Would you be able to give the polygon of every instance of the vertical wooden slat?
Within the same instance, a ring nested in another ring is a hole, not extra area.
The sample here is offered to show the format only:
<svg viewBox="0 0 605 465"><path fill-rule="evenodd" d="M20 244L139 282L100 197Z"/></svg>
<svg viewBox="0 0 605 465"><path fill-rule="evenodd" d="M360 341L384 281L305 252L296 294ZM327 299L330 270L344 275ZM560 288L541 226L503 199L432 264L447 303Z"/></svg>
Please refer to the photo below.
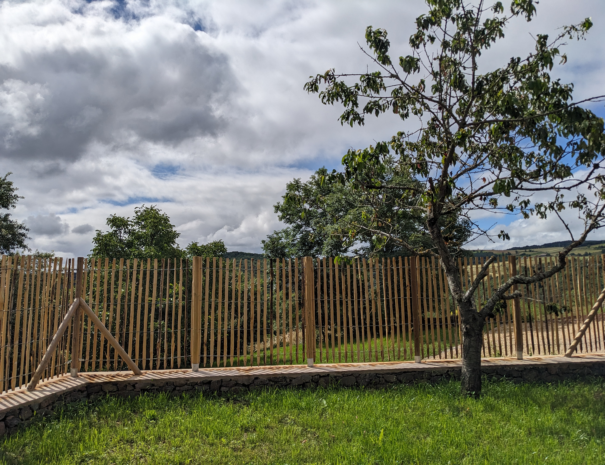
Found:
<svg viewBox="0 0 605 465"><path fill-rule="evenodd" d="M446 351L445 340L444 342L443 331L444 325L442 308L441 307L438 300L439 292L437 284L438 262L436 267L435 257L431 257L431 270L432 290L432 299L434 310L434 317L436 329L436 333L439 357L439 358L443 358L442 353L442 341L444 345L443 351Z"/></svg>
<svg viewBox="0 0 605 465"><path fill-rule="evenodd" d="M336 318L336 342L338 354L338 362L341 363L341 319L340 296L340 274L339 265L336 261L331 271L334 273L335 283L335 288Z"/></svg>
<svg viewBox="0 0 605 465"><path fill-rule="evenodd" d="M434 357L434 336L429 320L430 313L429 310L429 298L428 282L427 257L420 257L420 265L418 269L421 277L419 283L422 287L422 297L421 302L424 312L424 333L425 337L423 340L426 349L423 348L423 359L425 352L428 359L430 357L431 341L431 335L433 338L432 348Z"/></svg>
<svg viewBox="0 0 605 465"><path fill-rule="evenodd" d="M21 300L21 295L18 296L14 336L13 365L11 384L11 389L14 390L17 382L17 373L19 376L19 385L22 385L22 377L26 347L25 343L26 341L27 317L30 312L28 312L31 256L21 258L21 268L19 286L19 294L23 294L23 300ZM20 339L20 323L23 319L23 332ZM18 369L18 362L20 358L20 369ZM19 341L22 341L20 348Z"/></svg>
<svg viewBox="0 0 605 465"><path fill-rule="evenodd" d="M551 329L552 325L546 307L548 303L547 288L547 280L541 281L542 289L542 297L543 303L542 307L543 309L543 316L545 324L547 345L547 353L548 355L552 354L553 344L551 334ZM541 257L539 260L541 270L545 271L547 267L546 259L543 264Z"/></svg>
<svg viewBox="0 0 605 465"><path fill-rule="evenodd" d="M561 350L560 345L560 340L559 333L560 327L558 319L558 316L556 312L552 312L550 315L551 321L551 329L553 344L553 353L556 354L560 353ZM555 281L558 275L556 274L550 278L546 280L547 290L547 300L555 305L556 299L554 287ZM551 256L546 260L548 268L551 268L553 265Z"/></svg>
<svg viewBox="0 0 605 465"><path fill-rule="evenodd" d="M100 281L102 273L101 263L100 259L96 261L96 268L91 269L91 275L96 274L95 297L94 312L99 315L100 313L101 282ZM98 337L100 337L100 332L98 336L97 335L98 329L93 325L91 319L88 320L92 331L92 344L93 346L91 356L91 366L92 371L96 371L97 347L98 341Z"/></svg>
<svg viewBox="0 0 605 465"><path fill-rule="evenodd" d="M369 276L367 270L367 262L365 258L361 260L361 265L363 269L364 282L365 284L364 288L365 292L364 299L365 305L366 329L367 335L366 340L366 344L368 348L368 361L377 361L377 351L375 345L374 356L373 358L372 353L372 342L376 343L376 338L374 332L376 328L372 328L371 311L370 303Z"/></svg>
<svg viewBox="0 0 605 465"><path fill-rule="evenodd" d="M28 323L28 327L32 330L30 334L28 330L28 335L32 334L31 342L27 346L28 351L26 361L25 376L29 375L30 361L34 371L37 361L38 318L41 313L40 299L42 291L42 281L41 268L40 259L34 259L34 268L32 276L35 280L32 284L32 306L30 320L34 320ZM25 378L25 382L27 382L27 378Z"/></svg>
<svg viewBox="0 0 605 465"><path fill-rule="evenodd" d="M144 270L145 266L145 262L141 259L140 267L140 271L138 283L137 313L136 314L136 331L135 335L136 339L135 348L135 352L133 360L135 364L139 365L141 357L140 346L140 341L141 343L143 333L146 333L146 329L143 331L141 330L142 302L144 298L143 292ZM149 266L146 267L149 269Z"/></svg>
<svg viewBox="0 0 605 465"><path fill-rule="evenodd" d="M568 300L570 308L571 327L571 331L569 335L571 340L573 340L573 336L579 331L579 326L580 322L578 316L579 315L577 306L577 302L575 294L575 280L573 277L573 264L572 257L568 257L568 263L566 267L567 288L568 292ZM574 317L574 310L576 315Z"/></svg>
<svg viewBox="0 0 605 465"><path fill-rule="evenodd" d="M244 330L243 338L244 336L243 345L243 354L244 366L247 366L248 360L248 295L248 260L244 260L244 279L243 302L243 307L242 309L243 313ZM252 364L252 361L249 362Z"/></svg>
<svg viewBox="0 0 605 465"><path fill-rule="evenodd" d="M113 320L115 309L115 300L114 296L115 290L115 283L116 261L115 257L112 261L110 289L109 309L108 316L108 325L107 327L110 332L113 332ZM111 344L107 343L107 348L106 355L107 365L106 369L110 370L110 352ZM119 342L119 334L117 331L114 332L116 340Z"/></svg>
<svg viewBox="0 0 605 465"><path fill-rule="evenodd" d="M408 360L408 350L411 358L413 353L412 328L412 300L410 282L410 258L405 256L404 260L400 258L401 273L400 278L400 284L401 292L404 297L402 300L402 336L404 347L404 360ZM403 279L405 279L405 285L403 280Z"/></svg>
<svg viewBox="0 0 605 465"><path fill-rule="evenodd" d="M35 352L37 357L31 368L33 372L42 359L45 348L46 336L48 332L48 316L49 312L48 299L48 291L50 286L50 282L52 274L52 259L44 259L44 266L41 272L42 277L40 299L40 311L39 332L36 341L37 349Z"/></svg>
<svg viewBox="0 0 605 465"><path fill-rule="evenodd" d="M589 285L587 285L587 281L586 277L588 270L587 258L581 258L580 260L582 272L582 283L583 293L582 291L583 303L582 307L583 309L583 319L586 320L587 316L590 311L591 304L589 300L590 294ZM587 345L591 353L594 351L593 342L593 325L589 325L587 332L588 334L588 343Z"/></svg>
<svg viewBox="0 0 605 465"><path fill-rule="evenodd" d="M223 259L219 257L218 262L218 289L217 312L217 355L216 359L217 367L219 367L221 362L221 353L222 331L222 318L223 306L222 308L223 300Z"/></svg>
<svg viewBox="0 0 605 465"><path fill-rule="evenodd" d="M447 353L449 348L450 352L452 345L449 335L450 323L449 315L446 311L444 296L445 292L442 276L442 268L440 265L440 260L438 257L435 262L435 275L436 303L439 307L440 311L441 325L441 335L443 346L443 358L447 359L448 357Z"/></svg>
<svg viewBox="0 0 605 465"><path fill-rule="evenodd" d="M523 339L521 317L521 312L520 299L516 297L513 301L513 312L514 318L513 317L515 345L517 359L521 360L523 357ZM511 255L509 258L510 274L515 277L518 273L517 267L516 257ZM516 292L519 287L515 284L512 289L512 292Z"/></svg>
<svg viewBox="0 0 605 465"><path fill-rule="evenodd" d="M316 338L315 329L315 285L313 259L310 257L304 257L303 261L304 271L305 299L304 297L305 307L305 321L306 351L307 365L314 365L315 355Z"/></svg>
<svg viewBox="0 0 605 465"><path fill-rule="evenodd" d="M271 366L274 364L273 343L273 323L277 317L278 307L274 297L275 278L274 259L269 259L269 275L267 279L267 284L269 288L269 292L265 292L265 299L269 296L269 316L270 321L267 320L266 316L264 317L265 325L267 326L264 330L265 335L268 330L270 333L271 342L269 350L270 354L269 358ZM265 360L266 358L266 345L265 347ZM276 363L280 363L278 359ZM266 309L266 302L265 307Z"/></svg>
<svg viewBox="0 0 605 465"><path fill-rule="evenodd" d="M203 335L203 366L212 366L210 351L208 349L208 331L210 323L208 320L209 314L209 304L213 309L212 296L209 296L210 288L210 281L209 277L210 267L210 261L209 257L206 257L205 266L205 277L204 306ZM201 290L202 264L202 258L199 258L198 270L200 278L198 280L198 291L201 296L202 288ZM201 305L199 311L201 317Z"/></svg>
<svg viewBox="0 0 605 465"><path fill-rule="evenodd" d="M226 258L224 268L225 266L224 289L223 320L223 366L226 366L227 358L227 346L228 342L227 338L228 328L228 294L229 272L229 260Z"/></svg>
<svg viewBox="0 0 605 465"><path fill-rule="evenodd" d="M160 331L163 325L163 354L162 365L164 369L168 368L167 358L168 346L168 334L170 302L170 287L171 265L171 259L166 259L166 284L165 291L161 291L165 297L164 312L162 324L159 325ZM160 350L158 350L158 366L159 368L160 354ZM161 344L158 343L158 349L161 349ZM160 341L159 336L157 341ZM160 318L161 316L161 310L160 312Z"/></svg>
<svg viewBox="0 0 605 465"><path fill-rule="evenodd" d="M396 324L397 338L397 360L404 360L406 355L405 330L405 319L404 314L405 304L404 297L405 299L403 277L404 273L402 257L392 258L394 276L393 274L394 301L395 303ZM404 353L403 358L401 354L402 344Z"/></svg>
<svg viewBox="0 0 605 465"><path fill-rule="evenodd" d="M143 327L142 332L138 332L139 336L142 340L142 357L140 365L142 369L147 369L148 360L150 369L153 369L153 349L154 343L153 322L151 322L151 326L149 326L149 298L150 284L151 260L149 257L146 263L146 269L145 290L143 298L139 297L139 301L144 300L143 313ZM149 334L149 359L147 356L147 346L148 332ZM151 304L152 308L151 312L154 313L155 299L153 299ZM137 348L137 354L139 353Z"/></svg>
<svg viewBox="0 0 605 465"><path fill-rule="evenodd" d="M134 347L135 326L134 325L136 311L135 302L136 296L136 292L138 266L138 260L135 258L133 262L131 283L130 290L130 299L129 318L130 322L129 331L129 350L128 354L130 358L134 360L136 357Z"/></svg>
<svg viewBox="0 0 605 465"><path fill-rule="evenodd" d="M120 257L118 265L118 275L117 296L116 314L115 319L116 323L115 330L116 338L122 347L126 347L124 337L120 338L121 309L122 299L123 270L124 264L124 259ZM113 369L117 371L117 359L118 355L116 350L114 348L114 358ZM115 276L115 260L114 258L113 267L113 273ZM109 359L109 349L110 345L108 345L108 361ZM112 287L113 285L113 276L112 278ZM113 290L112 292L112 300L113 298Z"/></svg>
<svg viewBox="0 0 605 465"><path fill-rule="evenodd" d="M53 312L53 321L52 330L47 338L50 341L54 336L58 329L59 323L59 316L61 312L61 301L60 296L61 288L61 284L60 280L62 276L63 266L63 259L61 258L56 259L56 264L58 261L58 267L56 266L51 298ZM52 378L55 376L57 356L57 352L55 351L52 356L48 371L48 376Z"/></svg>
<svg viewBox="0 0 605 465"><path fill-rule="evenodd" d="M273 324L276 328L276 338L277 342L276 347L276 364L280 364L280 306L279 271L279 259L273 260L269 260L270 268L270 292L271 308L275 310L271 312L271 324L269 325L270 329L270 345L271 363L273 363ZM265 342L265 358L266 356L266 340L267 328L263 328L263 339ZM266 287L265 285L265 297L267 296ZM265 312L264 320L267 321ZM266 268L266 260L265 262L265 270Z"/></svg>
<svg viewBox="0 0 605 465"><path fill-rule="evenodd" d="M332 359L332 363L335 363L336 359L335 353L336 349L336 338L335 340L336 332L335 321L334 308L335 302L334 293L334 275L333 262L331 258L327 260L328 269L327 272L329 277L328 284L328 291L326 295L329 305L329 317L330 339Z"/></svg>
<svg viewBox="0 0 605 465"><path fill-rule="evenodd" d="M555 275L554 287L555 297L556 301L561 305L561 310L566 305L563 285L564 275L563 273L566 267L563 270ZM563 340L563 345L562 350L564 353L568 346L566 334L567 324L567 315L562 310L561 313L559 323L560 326L561 336Z"/></svg>
<svg viewBox="0 0 605 465"><path fill-rule="evenodd" d="M155 358L156 369L159 369L162 359L162 331L163 315L166 310L169 275L168 271L170 264L169 259L162 258L160 268L159 292L158 299L157 314L158 320L156 324L155 319L156 307L152 308L150 335L150 366L153 366L153 359ZM197 340L197 347L199 347L200 337L198 333ZM145 298L148 299L148 293L146 293ZM200 317L198 308L198 322ZM157 324L158 331L155 330Z"/></svg>
<svg viewBox="0 0 605 465"><path fill-rule="evenodd" d="M595 288L593 284L595 276L595 271L593 261L593 256L584 258L587 263L587 297L588 305L587 309L589 310L594 303L598 298L598 293L595 297ZM598 351L600 348L599 339L597 335L598 331L598 320L593 324L591 324L593 330L594 338L592 339L593 347L592 351Z"/></svg>
<svg viewBox="0 0 605 465"><path fill-rule="evenodd" d="M441 305L444 313L446 317L447 337L447 345L449 348L450 358L454 358L454 347L455 343L452 336L451 317L450 309L449 304L449 296L447 290L449 289L444 276L444 272L442 267L438 264L438 270L439 285L441 293ZM444 326L444 331L446 329Z"/></svg>
<svg viewBox="0 0 605 465"><path fill-rule="evenodd" d="M359 282L356 264L358 264L360 260L354 260L351 266L352 275L352 279L351 283L353 288L353 300L355 319L355 335L357 354L357 362L365 361L365 351L363 352L360 351L360 341L363 345L363 337L360 333L360 327L363 332L363 326L360 321L360 317L359 304L360 295L358 295L358 282ZM363 354L363 360L362 357L362 352Z"/></svg>
<svg viewBox="0 0 605 465"><path fill-rule="evenodd" d="M392 311L395 304L395 299L393 295L392 277L395 275L395 270L393 269L394 259L388 258L383 260L383 266L386 261L386 287L388 290L388 295L385 290L385 298L388 302L388 308L390 319L390 336L392 359L395 360L398 358L396 354L396 343L398 343L398 339L396 336L395 321L394 317L397 313ZM383 281L385 278L385 274L383 269ZM386 316L386 306L385 308L385 318Z"/></svg>
<svg viewBox="0 0 605 465"><path fill-rule="evenodd" d="M39 259L35 261L36 265L35 272L35 287L31 287L34 294L34 299L32 299L33 320L32 329L31 352L31 360L28 353L28 359L25 364L31 362L32 370L34 370L38 360L38 318L42 316L42 308L41 297L43 292L44 276L45 276L42 270L44 267L43 263L46 262ZM29 365L26 365L26 376L29 372Z"/></svg>
<svg viewBox="0 0 605 465"><path fill-rule="evenodd" d="M104 268L101 270L99 270L99 274L103 276L103 299L102 308L97 309L99 317L104 325L107 325L106 317L107 315L107 290L108 286L109 262L109 258L105 258L104 264ZM99 370L103 370L103 356L105 343L105 339L102 333L100 333L99 354Z"/></svg>
<svg viewBox="0 0 605 465"><path fill-rule="evenodd" d="M77 376L81 366L81 342L83 333L81 324L82 322L81 315L82 311L79 307L73 318L72 345L72 355L71 372L72 376ZM75 299L81 299L84 293L85 279L84 273L85 267L85 260L81 257L77 257L77 263L76 274Z"/></svg>
<svg viewBox="0 0 605 465"><path fill-rule="evenodd" d="M351 362L359 362L359 358L355 361L354 352L354 341L355 341L353 333L354 324L353 319L353 312L351 299L352 289L353 284L351 280L351 265L349 262L346 266L346 284L344 288L346 291L348 323L347 327L349 336L349 345L351 356ZM344 297L344 290L343 292L343 299Z"/></svg>
<svg viewBox="0 0 605 465"><path fill-rule="evenodd" d="M236 302L236 277L237 279L236 259L232 259L231 290L231 308L230 312L231 316L230 345L230 366L233 367L234 366L235 344L235 324Z"/></svg>
<svg viewBox="0 0 605 465"><path fill-rule="evenodd" d="M217 271L216 266L217 261L216 257L212 257L212 287L210 301L211 308L210 327L210 352L209 365L210 367L214 366L215 359L214 356L215 349L214 344L215 338L214 334L215 322L215 311L217 299L216 298L216 285L217 281L216 272Z"/></svg>
<svg viewBox="0 0 605 465"><path fill-rule="evenodd" d="M296 342L297 340L296 349L296 363L299 364L299 357L298 352L299 338L298 339L299 332L299 324L300 320L299 313L300 310L299 305L300 298L299 287L299 267L298 258L295 258L295 289L296 293L295 298L295 309L296 331L297 337Z"/></svg>
<svg viewBox="0 0 605 465"><path fill-rule="evenodd" d="M371 303L371 310L374 317L373 322L375 333L377 360L380 355L380 360L384 361L383 333L382 320L382 309L380 303L380 293L379 270L378 265L379 259L373 258L368 260L369 276Z"/></svg>
<svg viewBox="0 0 605 465"><path fill-rule="evenodd" d="M0 374L3 378L0 384L0 392L3 392L7 390L8 378L5 374L4 368L5 360L5 350L7 343L7 339L6 335L7 331L9 316L9 305L11 289L10 288L10 281L12 257L1 256L0 265L0 301L1 323L0 344L1 348L0 357ZM14 350L18 351L19 349L17 344ZM19 306L19 301L17 301L17 306ZM17 259L15 259L15 263L17 263Z"/></svg>
<svg viewBox="0 0 605 465"><path fill-rule="evenodd" d="M330 304L328 282L327 280L328 258L324 256L322 265L322 260L318 258L317 263L318 268L317 277L318 311L320 313L322 309L320 303L323 302L323 311L324 317L323 326L320 315L318 328L320 332L319 340L320 348L320 353L319 362L323 361L323 356L322 351L325 351L326 362L329 362L329 352L330 344L329 339L330 335L329 316L329 306ZM321 279L321 271L323 267L323 292L322 294Z"/></svg>
<svg viewBox="0 0 605 465"><path fill-rule="evenodd" d="M241 258L238 265L237 278L237 308L236 312L237 318L237 365L240 366L240 359L242 355L242 350L241 346L242 334L241 335L242 327L242 309L241 305L242 301L242 282L243 278L242 271L242 264L243 260Z"/></svg>
<svg viewBox="0 0 605 465"><path fill-rule="evenodd" d="M526 304L527 317L530 321L529 322L529 329L531 345L531 351L532 355L536 354L536 341L537 337L534 337L534 330L536 322L532 310L532 291L531 286L527 285L526 287L527 305ZM528 265L528 258L524 256L524 264L526 271L527 275L531 276L533 274L531 266L531 260ZM529 344L528 349L529 351Z"/></svg>
<svg viewBox="0 0 605 465"><path fill-rule="evenodd" d="M502 331L504 331L503 319L503 315L501 313L497 313L494 318L498 340L498 349L501 355L505 353L506 340L504 340L504 348L502 342ZM490 267L493 271L494 265L495 265L498 271L497 274L497 278L495 272L493 273L494 287L498 287L500 282L500 266L496 258L496 262ZM496 346L496 342L494 340L494 347Z"/></svg>
<svg viewBox="0 0 605 465"><path fill-rule="evenodd" d="M180 368L181 364L181 358L182 322L182 307L183 301L182 297L183 283L183 261L182 257L179 261L179 270L178 293L178 308L177 341L177 368ZM175 281L176 279L176 270L175 272ZM201 275L201 269L200 271L200 277ZM201 293L201 287L199 291ZM199 310L201 313L201 308Z"/></svg>
<svg viewBox="0 0 605 465"><path fill-rule="evenodd" d="M602 274L599 270L600 270L599 263L599 257L595 255L594 260L594 268L595 272L594 275L595 295L599 295L600 292L603 288L602 282L601 278ZM603 337L604 330L603 325L603 312L601 312L601 319L598 315L596 318L595 327L595 333L597 336L599 342L599 346L600 350L605 349L605 340ZM600 319L601 325L599 329L599 321ZM563 348L567 350L567 345Z"/></svg>
<svg viewBox="0 0 605 465"><path fill-rule="evenodd" d="M282 322L282 343L283 359L283 363L286 364L287 358L286 336L287 334L287 293L286 264L286 260L282 258L281 262L282 268L281 290L282 312L281 318Z"/></svg>
<svg viewBox="0 0 605 465"><path fill-rule="evenodd" d="M262 281L265 281L267 276L267 263L265 258L264 263L263 274L265 279L261 280L261 271L260 260L257 261L256 298L256 312L257 336L256 340L257 342L256 346L257 352L257 365L260 365L260 360L261 326L261 313L262 291Z"/></svg>
<svg viewBox="0 0 605 465"><path fill-rule="evenodd" d="M65 281L67 274L67 269L69 265L69 259L63 261L63 258L59 258L59 271L54 289L54 296L55 314L58 321L63 319L66 313L63 308L68 308L69 303L66 298L67 283ZM51 377L59 376L64 374L64 348L66 339L65 334L58 343L57 350L53 355L51 366ZM55 334L59 327L59 323L57 323L57 329L52 333Z"/></svg>
<svg viewBox="0 0 605 465"><path fill-rule="evenodd" d="M540 354L540 341L538 327L538 322L536 318L536 304L534 286L530 284L526 286L527 291L529 298L529 303L528 308L531 319L530 329L532 344L532 355ZM524 259L527 267L529 276L534 276L534 269L532 257L525 257Z"/></svg>
<svg viewBox="0 0 605 465"><path fill-rule="evenodd" d="M43 340L45 328L45 322L47 310L46 305L46 298L48 275L49 277L50 260L44 259L40 267L37 297L38 301L36 306L37 310L35 315L34 332L33 343L34 341L33 358L31 368L33 372L40 361L43 348Z"/></svg>
<svg viewBox="0 0 605 465"><path fill-rule="evenodd" d="M153 258L153 273L152 296L149 310L148 305L148 301L150 282L150 274L151 264L149 258L147 262L147 278L145 298L145 308L144 329L145 327L144 336L145 334L143 345L143 360L142 369L146 369L147 365L146 352L147 343L146 342L146 336L149 329L150 333L149 348L150 360L149 365L152 370L153 368L153 340L154 318L155 310L158 305L157 300L158 266L158 262L157 258ZM148 326L148 315L151 314L151 319L150 326Z"/></svg>
<svg viewBox="0 0 605 465"><path fill-rule="evenodd" d="M198 371L200 364L200 358L202 341L200 341L201 335L201 298L202 288L201 284L202 276L202 258L197 256L192 258L192 288L191 319L191 331L190 340L191 362L193 371ZM204 347L204 367L207 363L206 352L206 337L208 306L208 266L206 266L206 309L204 321L204 339L203 343ZM208 258L205 264L208 265Z"/></svg>
<svg viewBox="0 0 605 465"><path fill-rule="evenodd" d="M298 331L294 329L293 322L293 296L294 292L293 286L292 263L291 257L288 261L289 294L288 295L289 299L289 303L288 307L289 313L289 330L290 338L289 342L290 348L290 365L293 364L293 351L294 341L298 341Z"/></svg>
<svg viewBox="0 0 605 465"><path fill-rule="evenodd" d="M422 332L422 323L420 310L418 290L419 290L419 267L420 257L410 257L410 291L411 299L414 346L414 353L415 361L418 363L423 359L423 352L421 344Z"/></svg>

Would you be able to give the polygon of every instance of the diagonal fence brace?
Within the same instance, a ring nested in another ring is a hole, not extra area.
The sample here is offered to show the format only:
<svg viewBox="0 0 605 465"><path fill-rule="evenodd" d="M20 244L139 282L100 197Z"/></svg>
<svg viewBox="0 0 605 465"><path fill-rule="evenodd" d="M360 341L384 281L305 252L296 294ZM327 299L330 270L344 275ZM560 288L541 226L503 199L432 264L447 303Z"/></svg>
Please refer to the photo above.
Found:
<svg viewBox="0 0 605 465"><path fill-rule="evenodd" d="M142 375L142 372L125 351L105 326L99 319L85 301L81 298L77 298L71 306L59 328L48 347L46 352L31 380L27 387L27 391L33 391L38 383L43 373L46 369L54 352L60 340L68 326L70 321L76 313L79 308L83 309L93 323L118 353L135 375Z"/></svg>
<svg viewBox="0 0 605 465"><path fill-rule="evenodd" d="M67 313L49 345L44 355L44 356L35 372L27 387L27 391L33 391L38 383L41 377L52 357L61 338L68 327L70 322L80 305L80 299L76 298Z"/></svg>
<svg viewBox="0 0 605 465"><path fill-rule="evenodd" d="M603 303L605 299L605 289L603 289L597 301L593 306L585 321L580 329L576 335L572 343L565 354L565 357L571 357L573 353L574 353L585 334L588 328L596 316Z"/></svg>

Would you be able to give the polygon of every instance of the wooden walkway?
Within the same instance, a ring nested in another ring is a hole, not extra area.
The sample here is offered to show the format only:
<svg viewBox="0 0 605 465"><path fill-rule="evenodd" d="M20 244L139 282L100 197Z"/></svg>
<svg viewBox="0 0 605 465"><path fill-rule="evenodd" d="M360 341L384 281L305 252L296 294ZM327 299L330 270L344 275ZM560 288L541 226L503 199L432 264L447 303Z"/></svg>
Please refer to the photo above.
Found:
<svg viewBox="0 0 605 465"><path fill-rule="evenodd" d="M189 369L149 371L138 376L130 372L110 372L80 373L77 379L67 375L41 382L33 393L23 388L0 395L0 414L7 411L21 408L27 405L40 403L47 399L82 387L92 383L132 382L175 381L179 380L196 381L227 379L282 377L295 377L303 375L317 375L336 374L334 375L377 373L430 371L447 368L461 368L461 360L433 360L420 363L408 362L357 363L343 364L322 364L309 367L305 365L201 369L196 373ZM583 354L568 358L558 356L536 357L528 357L521 361L514 358L483 359L483 367L520 367L597 362L605 363L605 354Z"/></svg>

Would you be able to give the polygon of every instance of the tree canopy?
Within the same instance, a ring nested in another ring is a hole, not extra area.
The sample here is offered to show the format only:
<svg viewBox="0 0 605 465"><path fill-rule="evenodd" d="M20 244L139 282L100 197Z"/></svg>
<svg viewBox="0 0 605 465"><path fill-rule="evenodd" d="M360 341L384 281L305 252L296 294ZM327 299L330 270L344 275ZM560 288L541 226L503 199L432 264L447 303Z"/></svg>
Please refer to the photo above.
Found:
<svg viewBox="0 0 605 465"><path fill-rule="evenodd" d="M20 249L30 250L26 244L29 230L25 225L11 218L11 214L7 212L0 212L0 253L5 254L10 254ZM15 208L19 199L24 198L16 194L17 189L11 180L7 180L11 173L7 173L4 177L0 177L0 210L11 210Z"/></svg>
<svg viewBox="0 0 605 465"><path fill-rule="evenodd" d="M386 191L395 187L384 183L378 174L387 169L389 157L395 157L395 168L410 174L418 182L401 187L417 196L418 203L399 202L397 207L423 215L432 243L432 252L439 257L451 292L462 318L463 350L462 386L464 391L479 395L481 387L480 363L483 325L499 301L519 295L508 291L516 284L532 284L553 275L565 267L567 254L584 241L589 233L603 226L603 164L605 152L604 121L582 104L599 100L604 96L578 101L573 99L573 87L552 76L553 67L567 63L567 56L561 52L565 40L583 39L592 25L590 18L560 29L556 35L534 34L534 50L523 57L491 56L489 63L483 58L495 43L505 38L505 31L512 21L523 20L530 22L537 14L534 0L512 0L506 10L502 2L469 4L461 0L427 0L428 12L417 18L407 49L398 57L392 56L387 31L369 26L365 35L372 67L360 73L338 73L333 69L312 77L305 87L308 92L317 93L324 104L340 104L345 108L340 117L341 124L363 125L366 117L390 113L401 120L401 130L391 138L366 148L348 151L343 159L344 172L332 175L359 188ZM556 215L573 242L560 251L556 266L530 276L513 276L494 290L490 299L477 308L474 295L494 259L488 259L469 287L464 286L442 223L444 217L465 217L474 228L470 241L480 235L508 240L508 233L483 228L474 218L487 212L541 218ZM378 230L376 222L367 227L415 252L419 247L396 233ZM579 231L565 220L565 209L573 209L583 222Z"/></svg>
<svg viewBox="0 0 605 465"><path fill-rule="evenodd" d="M197 256L208 257L221 257L226 254L227 250L222 240L211 242L207 244L190 243L185 249L181 249L176 241L180 236L168 215L155 206L143 206L134 208L134 218L111 215L106 222L110 229L106 232L97 230L93 242L92 257L140 259L167 258L181 258Z"/></svg>
<svg viewBox="0 0 605 465"><path fill-rule="evenodd" d="M176 241L180 235L175 229L168 216L155 206L143 206L134 208L134 218L112 215L105 221L110 230L106 232L97 230L93 242L93 248L90 255L96 257L119 258L135 258L139 259L154 258L178 258L183 256L183 252L179 247Z"/></svg>
<svg viewBox="0 0 605 465"><path fill-rule="evenodd" d="M400 203L413 204L417 202L417 194L402 187L413 183L409 176L402 176L402 172L394 167L394 159L388 159L384 170L377 174L385 185L395 187L384 191L357 187L348 181L343 183L329 174L325 168L319 169L306 183L297 178L287 184L283 200L274 206L279 219L289 226L270 235L262 242L265 255L272 258L311 256L338 256L346 254L365 257L374 256L410 255L409 250L392 238L403 238L416 246L419 251L429 250L431 241L420 212L399 208ZM447 228L452 250L456 247L460 253L459 245L466 240L470 231L468 222L454 218Z"/></svg>
<svg viewBox="0 0 605 465"><path fill-rule="evenodd" d="M201 245L196 242L191 242L185 249L187 256L191 257L198 256L207 258L218 257L224 257L227 252L227 248L222 240L217 240L219 241L214 241L207 244L201 244Z"/></svg>

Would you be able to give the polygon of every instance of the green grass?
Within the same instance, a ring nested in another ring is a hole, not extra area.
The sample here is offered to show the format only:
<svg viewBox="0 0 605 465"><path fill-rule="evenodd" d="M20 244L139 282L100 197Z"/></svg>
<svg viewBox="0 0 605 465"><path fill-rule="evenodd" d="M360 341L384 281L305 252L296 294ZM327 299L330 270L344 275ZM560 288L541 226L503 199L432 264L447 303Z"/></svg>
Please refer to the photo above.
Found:
<svg viewBox="0 0 605 465"><path fill-rule="evenodd" d="M0 463L96 463L105 464L156 463L277 463L284 464L313 463L523 463L603 463L605 455L605 384L601 381L547 385L517 385L507 382L485 382L483 399L475 400L460 396L458 383L450 382L437 385L399 386L386 390L338 389L307 391L282 390L251 393L229 400L207 395L174 398L163 395L147 395L125 400L110 398L67 408L58 419L36 421L29 428L3 441L0 447Z"/></svg>

